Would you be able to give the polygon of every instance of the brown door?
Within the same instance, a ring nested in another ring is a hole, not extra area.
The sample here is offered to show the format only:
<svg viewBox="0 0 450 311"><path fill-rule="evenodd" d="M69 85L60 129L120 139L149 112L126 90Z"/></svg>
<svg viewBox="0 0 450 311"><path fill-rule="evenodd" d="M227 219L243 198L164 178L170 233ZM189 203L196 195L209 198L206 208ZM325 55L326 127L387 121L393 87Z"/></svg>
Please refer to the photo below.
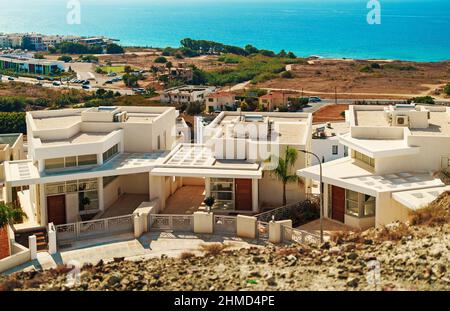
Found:
<svg viewBox="0 0 450 311"><path fill-rule="evenodd" d="M342 222L345 222L345 189L339 187L333 186L332 187L332 219Z"/></svg>
<svg viewBox="0 0 450 311"><path fill-rule="evenodd" d="M240 210L251 211L252 209L252 180L250 179L236 179L235 182L235 208L236 210Z"/></svg>
<svg viewBox="0 0 450 311"><path fill-rule="evenodd" d="M65 224L66 222L66 216L65 199L65 195L60 195L56 196L53 196L47 197L47 203L48 221L49 223L53 222L54 225L58 225Z"/></svg>

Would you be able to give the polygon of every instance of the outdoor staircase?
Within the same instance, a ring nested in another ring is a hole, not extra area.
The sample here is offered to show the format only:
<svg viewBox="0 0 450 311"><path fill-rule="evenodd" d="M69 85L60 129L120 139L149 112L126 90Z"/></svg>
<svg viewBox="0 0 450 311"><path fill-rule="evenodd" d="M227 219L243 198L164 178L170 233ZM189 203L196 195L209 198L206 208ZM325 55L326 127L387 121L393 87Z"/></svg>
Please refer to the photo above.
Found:
<svg viewBox="0 0 450 311"><path fill-rule="evenodd" d="M37 244L37 250L38 252L43 251L48 251L48 245L46 229L35 233Z"/></svg>
<svg viewBox="0 0 450 311"><path fill-rule="evenodd" d="M48 251L48 247L47 230L44 228L39 228L31 231L27 231L17 232L15 234L15 238L16 242L28 248L29 247L28 240L29 236L34 235L36 236L37 247L37 251L39 252Z"/></svg>

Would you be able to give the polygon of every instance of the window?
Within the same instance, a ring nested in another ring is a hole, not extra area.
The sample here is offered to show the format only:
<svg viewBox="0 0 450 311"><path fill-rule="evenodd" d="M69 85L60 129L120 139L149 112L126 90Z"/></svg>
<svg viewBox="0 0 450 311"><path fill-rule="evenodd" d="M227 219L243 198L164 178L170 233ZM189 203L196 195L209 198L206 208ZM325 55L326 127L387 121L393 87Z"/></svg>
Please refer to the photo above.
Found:
<svg viewBox="0 0 450 311"><path fill-rule="evenodd" d="M230 210L234 209L234 179L226 178L211 178L210 187L211 185L211 196L215 198L215 203L213 207L215 209L225 209Z"/></svg>
<svg viewBox="0 0 450 311"><path fill-rule="evenodd" d="M372 158L368 156L357 151L353 150L352 152L352 156L353 158L363 162L364 163L374 168L375 166L375 159Z"/></svg>
<svg viewBox="0 0 450 311"><path fill-rule="evenodd" d="M333 155L337 155L338 153L338 145L333 145L332 148L332 153Z"/></svg>
<svg viewBox="0 0 450 311"><path fill-rule="evenodd" d="M74 156L62 158L46 159L45 162L45 169L48 170L52 170L68 168L76 168L77 166L96 165L97 163L97 156L95 155L86 155L84 156Z"/></svg>
<svg viewBox="0 0 450 311"><path fill-rule="evenodd" d="M359 217L359 193L353 191L347 190L346 191L346 213L352 216Z"/></svg>
<svg viewBox="0 0 450 311"><path fill-rule="evenodd" d="M103 154L103 162L107 162L110 159L117 154L118 154L119 150L117 143L116 145L115 145L105 152Z"/></svg>
<svg viewBox="0 0 450 311"><path fill-rule="evenodd" d="M161 142L160 135L158 135L157 138L157 150L161 150Z"/></svg>
<svg viewBox="0 0 450 311"><path fill-rule="evenodd" d="M54 159L46 159L45 162L45 169L48 170L53 169L57 169L64 168L65 166L64 162L64 158L56 158Z"/></svg>
<svg viewBox="0 0 450 311"><path fill-rule="evenodd" d="M78 166L85 166L96 165L97 163L97 155L93 154L94 155L88 155L78 156Z"/></svg>
<svg viewBox="0 0 450 311"><path fill-rule="evenodd" d="M365 217L370 217L375 215L376 203L376 199L374 197L356 192L350 190L346 190L346 214L351 216L360 218Z"/></svg>
<svg viewBox="0 0 450 311"><path fill-rule="evenodd" d="M66 157L65 160L65 167L76 167L77 165L77 157L75 156L71 157Z"/></svg>

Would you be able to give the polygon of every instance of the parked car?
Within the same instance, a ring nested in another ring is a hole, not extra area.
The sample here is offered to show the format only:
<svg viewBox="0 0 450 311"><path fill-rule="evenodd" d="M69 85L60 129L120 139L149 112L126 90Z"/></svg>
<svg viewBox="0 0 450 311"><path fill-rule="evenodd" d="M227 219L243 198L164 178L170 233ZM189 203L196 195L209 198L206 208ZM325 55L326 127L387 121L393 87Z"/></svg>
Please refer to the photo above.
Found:
<svg viewBox="0 0 450 311"><path fill-rule="evenodd" d="M36 79L39 81L43 81L44 79L45 78L41 76L37 76Z"/></svg>
<svg viewBox="0 0 450 311"><path fill-rule="evenodd" d="M315 96L311 96L310 98L309 96L309 102L315 103L316 102L320 102L322 101L320 97Z"/></svg>
<svg viewBox="0 0 450 311"><path fill-rule="evenodd" d="M56 81L51 84L54 86L59 86L62 84L60 82Z"/></svg>
<svg viewBox="0 0 450 311"><path fill-rule="evenodd" d="M14 81L15 79L12 77L8 77L9 82L10 81Z"/></svg>
<svg viewBox="0 0 450 311"><path fill-rule="evenodd" d="M106 83L104 84L111 84L114 82L110 80L108 80L104 82Z"/></svg>
<svg viewBox="0 0 450 311"><path fill-rule="evenodd" d="M143 88L134 88L132 89L134 93L139 94L143 94L145 91L145 89Z"/></svg>
<svg viewBox="0 0 450 311"><path fill-rule="evenodd" d="M88 85L82 85L82 89L90 89L90 86Z"/></svg>
<svg viewBox="0 0 450 311"><path fill-rule="evenodd" d="M89 85L90 83L90 81L86 80L85 79L82 83L82 85Z"/></svg>

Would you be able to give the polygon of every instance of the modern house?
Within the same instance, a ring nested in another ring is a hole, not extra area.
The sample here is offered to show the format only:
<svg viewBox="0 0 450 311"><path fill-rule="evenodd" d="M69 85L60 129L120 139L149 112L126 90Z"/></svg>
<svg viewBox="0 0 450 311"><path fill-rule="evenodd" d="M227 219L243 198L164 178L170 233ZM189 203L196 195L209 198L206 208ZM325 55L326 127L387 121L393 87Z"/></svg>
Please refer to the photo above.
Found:
<svg viewBox="0 0 450 311"><path fill-rule="evenodd" d="M348 147L340 143L339 136L348 133L350 129L348 123L344 122L329 122L325 124L313 124L313 131L312 150L320 159L322 163L328 162L334 160L348 156ZM313 156L312 161L313 165L319 164L318 160Z"/></svg>
<svg viewBox="0 0 450 311"><path fill-rule="evenodd" d="M163 94L161 94L160 101L164 103L171 104L181 104L185 103L185 104L194 102L203 103L205 102L205 97L209 94L215 91L216 87L202 86L196 86L188 85L186 86L176 87L165 90Z"/></svg>
<svg viewBox="0 0 450 311"><path fill-rule="evenodd" d="M43 59L35 59L28 55L17 54L8 54L0 56L0 70L6 70L15 72L19 73L19 72L35 74L39 74L48 75L54 72L60 71L60 72L64 71L64 62L60 61L54 61Z"/></svg>
<svg viewBox="0 0 450 311"><path fill-rule="evenodd" d="M289 98L293 96L293 94L280 91L271 91L266 94L262 96L259 97L259 105L260 105L265 109L269 111L272 111L278 108L282 107L286 107L289 101Z"/></svg>
<svg viewBox="0 0 450 311"><path fill-rule="evenodd" d="M287 147L295 148L298 152L298 158L292 169L293 173L298 169L310 166L310 157L301 152L301 150L311 151L311 131L312 115L305 113L261 113L234 111L223 111L203 130L204 140L210 146L217 165L225 167L228 165L237 167L232 170L248 168L258 168L257 173L253 175L252 187L253 201L253 211L263 210L269 208L277 207L282 205L283 185L271 171L278 165L278 157L284 158L284 154ZM295 183L288 184L286 189L287 195L287 203L299 202L305 198L306 189L309 185L302 180ZM226 176L226 178L233 178L234 189L231 198L235 198L235 204L239 206L236 197L244 186L240 185L242 176L251 176L250 172L243 175L241 171L239 174ZM248 181L246 186L250 188L250 181ZM222 174L226 173L225 169ZM220 182L221 180L213 179Z"/></svg>
<svg viewBox="0 0 450 311"><path fill-rule="evenodd" d="M339 142L348 148L350 156L323 164L323 178L326 215L330 218L356 228L363 228L385 225L397 220L402 221L407 220L409 211L421 208L432 201L443 192L449 189L440 179L434 177L434 173L450 168L450 109L446 107L428 106L417 106L413 105L381 106L350 106L347 116L350 126L350 132L339 136ZM320 177L319 165L297 171L300 176L318 181Z"/></svg>
<svg viewBox="0 0 450 311"><path fill-rule="evenodd" d="M304 113L267 113L263 114L232 112L223 112L203 131L208 138L203 145L183 143L184 122L177 122L178 111L170 107L131 107L127 106L28 112L26 117L28 137L28 157L24 160L5 161L4 165L5 201L10 202L17 199L28 216L25 223L14 225L14 229L23 232L45 228L50 223L57 225L130 214L143 202L157 202L160 213L189 213L205 207L201 205L206 195L217 199L213 208L217 213L256 213L266 208L281 206L282 198L282 184L270 171L272 162L287 146L302 150L309 150L311 145L311 115ZM300 180L287 186L287 202L298 202L304 198L308 184ZM292 169L292 174L310 164L310 158L299 152L297 161Z"/></svg>
<svg viewBox="0 0 450 311"><path fill-rule="evenodd" d="M218 91L210 94L205 97L206 111L208 112L221 111L225 109L225 107L230 107L230 108L234 107L235 103L235 94L234 94L230 92L222 91Z"/></svg>

